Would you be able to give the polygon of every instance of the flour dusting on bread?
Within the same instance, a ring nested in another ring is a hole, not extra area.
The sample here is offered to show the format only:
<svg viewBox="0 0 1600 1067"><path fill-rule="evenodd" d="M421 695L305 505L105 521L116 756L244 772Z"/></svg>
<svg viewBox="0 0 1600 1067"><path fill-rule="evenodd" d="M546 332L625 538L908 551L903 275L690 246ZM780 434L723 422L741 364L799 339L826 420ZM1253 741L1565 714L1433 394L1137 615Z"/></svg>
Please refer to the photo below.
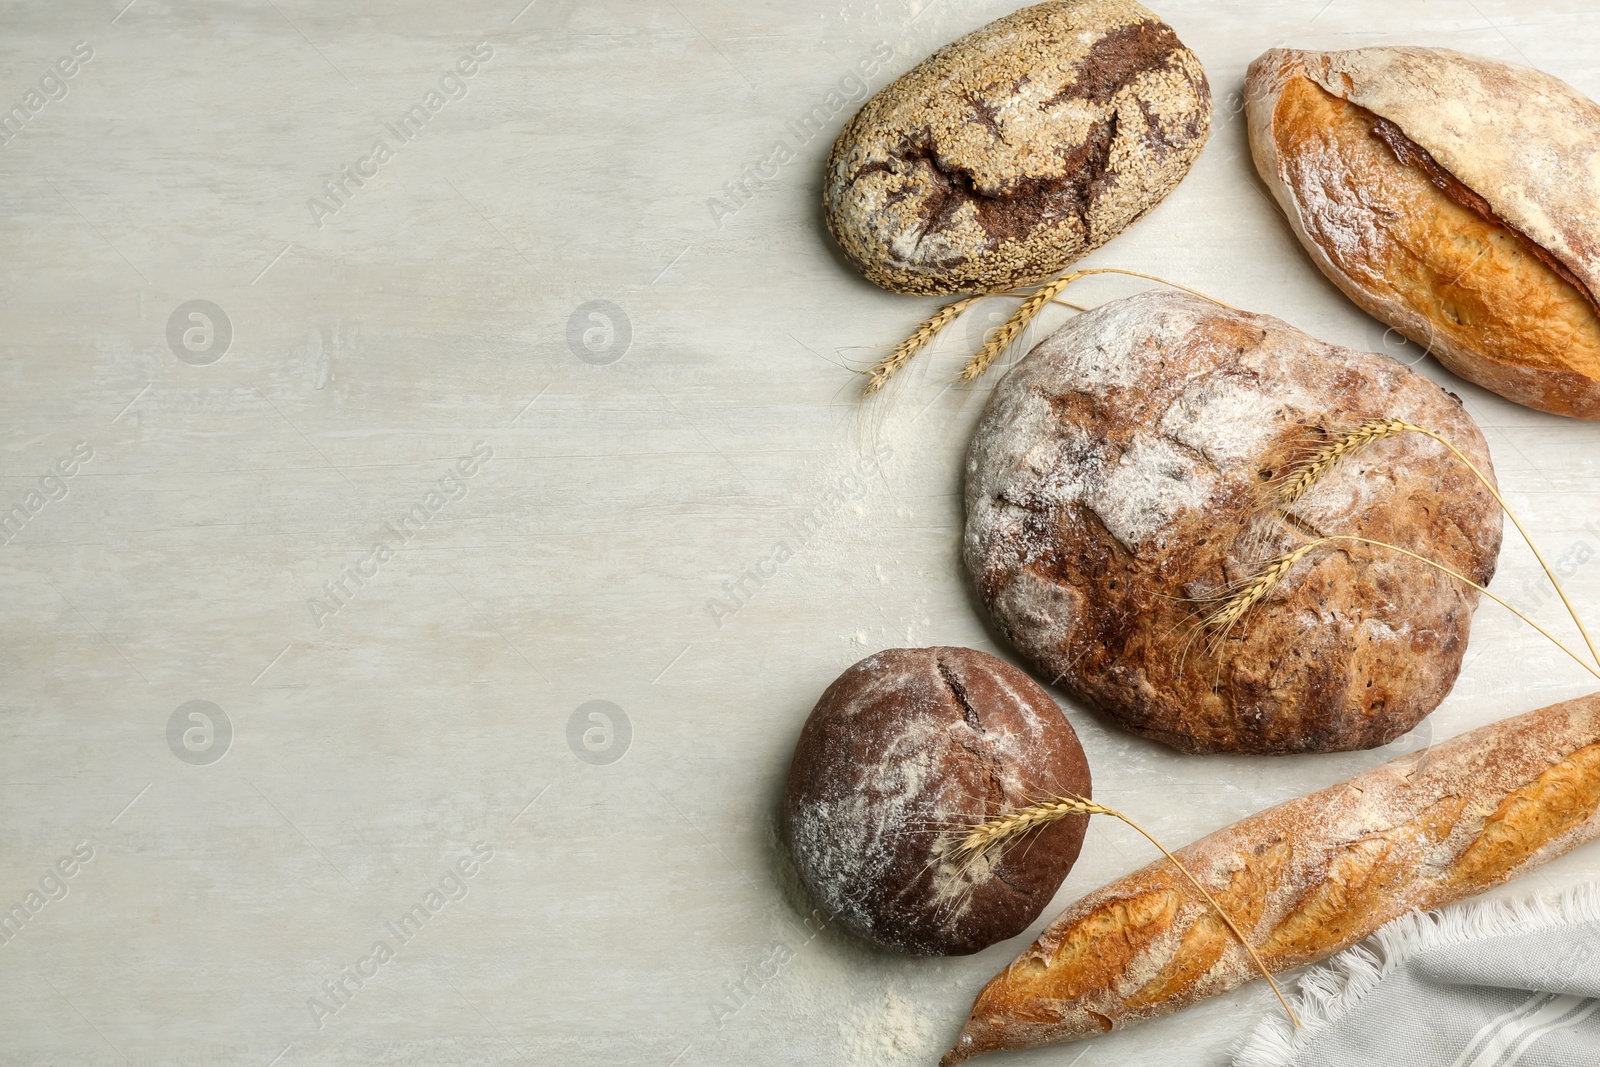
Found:
<svg viewBox="0 0 1600 1067"><path fill-rule="evenodd" d="M1224 596L1312 538L1344 534L1395 544L1485 584L1492 574L1500 540L1500 512L1493 497L1468 469L1432 439L1413 434L1383 440L1339 463L1285 513L1273 508L1275 487L1316 446L1373 418L1401 418L1443 434L1492 477L1483 436L1459 403L1433 383L1389 358L1327 345L1272 317L1240 312L1188 293L1154 290L1103 305L1068 322L1019 361L997 387L974 435L967 460L965 557L980 596L1002 632L1050 679L1144 735L1194 751L1324 751L1379 746L1411 728L1445 696L1459 668L1477 592L1420 562L1365 546L1314 551L1223 639L1198 640L1198 602Z"/></svg>
<svg viewBox="0 0 1600 1067"><path fill-rule="evenodd" d="M888 947L923 954L972 952L1026 927L1047 903L1077 855L1084 831L1083 819L1057 833L1037 835L1023 853L956 858L949 853L967 829L997 814L1059 792L1086 793L1090 788L1089 769L1072 728L1048 694L1018 669L970 648L888 649L854 665L829 687L803 728L786 790L786 823L796 870L821 907L845 928Z"/></svg>
<svg viewBox="0 0 1600 1067"><path fill-rule="evenodd" d="M1503 720L1248 817L1177 851L1176 856L1232 914L1270 971L1280 972L1326 958L1411 910L1434 908L1481 892L1600 836L1600 696L1589 696ZM1077 900L979 994L961 1037L941 1064L951 1067L984 1052L1031 1047L1094 1035L1169 1013L1260 977L1254 961L1219 925L1210 906L1169 862L1162 859Z"/></svg>

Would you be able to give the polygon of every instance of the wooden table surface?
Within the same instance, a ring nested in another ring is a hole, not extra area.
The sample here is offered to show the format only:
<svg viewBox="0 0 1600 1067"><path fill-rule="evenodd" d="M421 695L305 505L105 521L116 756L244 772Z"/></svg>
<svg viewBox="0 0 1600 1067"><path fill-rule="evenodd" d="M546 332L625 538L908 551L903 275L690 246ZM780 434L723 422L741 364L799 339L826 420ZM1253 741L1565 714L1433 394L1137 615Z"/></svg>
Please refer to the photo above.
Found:
<svg viewBox="0 0 1600 1067"><path fill-rule="evenodd" d="M809 924L775 836L778 797L797 729L822 688L845 666L880 647L956 643L1009 656L978 612L959 563L961 455L989 382L952 384L961 361L1006 302L986 303L877 401L860 401L858 371L938 304L876 291L843 263L819 219L820 168L834 134L861 100L941 44L1017 6L993 0L510 0L490 3L78 0L0 10L0 104L23 108L0 146L0 508L15 516L0 551L0 906L27 914L0 946L0 1063L68 1064L927 1065L953 1038L973 994L1027 939L954 960L892 958ZM1253 176L1239 107L1244 67L1266 47L1424 43L1534 64L1600 97L1600 14L1564 3L1308 0L1273 4L1169 1L1159 9L1206 64L1217 104L1211 143L1167 202L1087 262L1157 273L1338 342L1411 358L1313 269ZM1061 697L1094 765L1096 793L1174 844L1443 736L1593 689L1589 677L1498 608L1484 604L1457 688L1422 728L1383 751L1297 758L1187 757L1132 737ZM1600 587L1600 428L1517 408L1422 360L1417 368L1461 395L1487 434L1501 484L1593 620ZM1216 1064L1273 1002L1256 987L1091 1043L1010 1057L1011 1065ZM1153 857L1131 830L1099 822L1052 909ZM1523 545L1509 533L1494 589L1558 629L1564 618ZM1504 890L1511 895L1570 886L1600 874L1593 847ZM1094 277L1071 293L1090 305L1148 284Z"/></svg>

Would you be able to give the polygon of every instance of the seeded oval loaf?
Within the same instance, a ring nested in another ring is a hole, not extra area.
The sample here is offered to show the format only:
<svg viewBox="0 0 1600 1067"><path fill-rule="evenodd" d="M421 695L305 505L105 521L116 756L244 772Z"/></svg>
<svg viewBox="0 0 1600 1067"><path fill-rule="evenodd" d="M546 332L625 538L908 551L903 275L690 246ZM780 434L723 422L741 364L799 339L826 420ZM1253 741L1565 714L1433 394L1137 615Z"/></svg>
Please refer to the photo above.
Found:
<svg viewBox="0 0 1600 1067"><path fill-rule="evenodd" d="M1088 817L1073 816L1030 835L1009 851L965 861L949 854L968 826L1057 795L1090 795L1089 767L1072 726L1049 695L1024 672L985 653L961 648L886 649L852 666L826 690L803 727L786 786L786 831L798 873L823 910L850 932L893 950L925 956L973 953L1025 930L1049 903L1078 855Z"/></svg>
<svg viewBox="0 0 1600 1067"><path fill-rule="evenodd" d="M1497 722L1253 815L1177 851L1176 856L1229 913L1270 971L1277 973L1327 958L1412 909L1434 909L1505 882L1600 836L1600 697L1588 696ZM1261 973L1216 912L1171 863L1163 859L1095 891L1071 906L979 994L963 1032L941 1067L951 1067L983 1052L1031 1047L1095 1035L1168 1013L1252 981Z"/></svg>
<svg viewBox="0 0 1600 1067"><path fill-rule="evenodd" d="M997 291L1046 279L1117 234L1160 202L1187 173L1209 133L1211 100L1203 68L1166 23L1132 0L1054 0L1021 9L947 45L867 101L837 137L825 172L824 207L828 227L852 263L872 282L890 291L919 294Z"/></svg>
<svg viewBox="0 0 1600 1067"><path fill-rule="evenodd" d="M966 459L965 559L979 596L999 629L1046 678L1140 734L1187 751L1277 753L1358 749L1381 745L1415 726L1450 691L1460 666L1478 593L1431 567L1386 549L1344 541L1319 545L1291 566L1256 608L1231 627L1208 625L1203 616L1274 561L1325 535L1355 535L1400 546L1485 585L1495 571L1502 519L1492 496L1442 444L1414 432L1379 440L1335 463L1292 507L1278 507L1282 482L1310 453L1373 419L1404 419L1445 436L1492 479L1484 437L1455 398L1392 359L1323 343L1273 317L1234 311L1186 292L1152 291L1105 304L1068 322L1017 363L992 394Z"/></svg>
<svg viewBox="0 0 1600 1067"><path fill-rule="evenodd" d="M1344 52L1268 51L1250 66L1245 89L1250 141L1257 168L1316 265L1363 309L1426 347L1453 372L1518 403L1561 415L1600 419L1600 167L1600 106L1549 74L1444 49L1376 46Z"/></svg>

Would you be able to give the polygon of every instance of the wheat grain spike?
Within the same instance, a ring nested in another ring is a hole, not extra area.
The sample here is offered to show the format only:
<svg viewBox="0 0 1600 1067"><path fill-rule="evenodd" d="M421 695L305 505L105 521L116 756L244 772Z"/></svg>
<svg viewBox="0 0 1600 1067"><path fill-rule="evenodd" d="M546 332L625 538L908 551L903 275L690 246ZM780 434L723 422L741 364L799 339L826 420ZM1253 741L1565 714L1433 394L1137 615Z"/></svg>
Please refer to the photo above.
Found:
<svg viewBox="0 0 1600 1067"><path fill-rule="evenodd" d="M946 305L922 322L913 333L901 342L870 372L863 393L869 396L883 387L894 373L931 342L970 305L981 298L977 296L963 298Z"/></svg>
<svg viewBox="0 0 1600 1067"><path fill-rule="evenodd" d="M1042 308L1074 281L1083 276L1085 272L1074 272L1062 276L1042 286L1029 296L971 359L960 376L963 381L971 381L982 375L999 355L1004 351L1038 314Z"/></svg>
<svg viewBox="0 0 1600 1067"><path fill-rule="evenodd" d="M1262 601L1302 557L1323 542L1319 540L1305 544L1272 562L1255 577L1225 601L1221 607L1211 615L1208 621L1211 625L1219 627L1225 633L1253 607Z"/></svg>
<svg viewBox="0 0 1600 1067"><path fill-rule="evenodd" d="M1380 419L1370 421L1328 443L1307 458L1286 481L1280 495L1279 506L1289 508L1306 494L1333 467L1349 454L1371 443L1408 432L1427 432L1420 427L1399 419Z"/></svg>
<svg viewBox="0 0 1600 1067"><path fill-rule="evenodd" d="M1006 813L972 828L961 842L952 849L952 855L958 857L981 852L998 843L1050 824L1068 815L1081 814L1111 814L1110 810L1092 801L1076 797L1058 797L1051 800L1031 805Z"/></svg>

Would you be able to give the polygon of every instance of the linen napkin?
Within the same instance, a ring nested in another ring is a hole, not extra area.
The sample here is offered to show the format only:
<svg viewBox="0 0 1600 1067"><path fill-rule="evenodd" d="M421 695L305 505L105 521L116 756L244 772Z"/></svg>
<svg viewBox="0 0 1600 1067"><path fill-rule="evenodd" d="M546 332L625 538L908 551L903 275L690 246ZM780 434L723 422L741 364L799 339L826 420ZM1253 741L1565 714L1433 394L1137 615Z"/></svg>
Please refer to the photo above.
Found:
<svg viewBox="0 0 1600 1067"><path fill-rule="evenodd" d="M1430 913L1413 912L1382 927L1372 937L1305 973L1292 1003L1303 1024L1299 1031L1280 1013L1261 1022L1235 1053L1234 1067L1595 1067L1600 1064L1600 883L1558 896L1508 902L1467 901Z"/></svg>

